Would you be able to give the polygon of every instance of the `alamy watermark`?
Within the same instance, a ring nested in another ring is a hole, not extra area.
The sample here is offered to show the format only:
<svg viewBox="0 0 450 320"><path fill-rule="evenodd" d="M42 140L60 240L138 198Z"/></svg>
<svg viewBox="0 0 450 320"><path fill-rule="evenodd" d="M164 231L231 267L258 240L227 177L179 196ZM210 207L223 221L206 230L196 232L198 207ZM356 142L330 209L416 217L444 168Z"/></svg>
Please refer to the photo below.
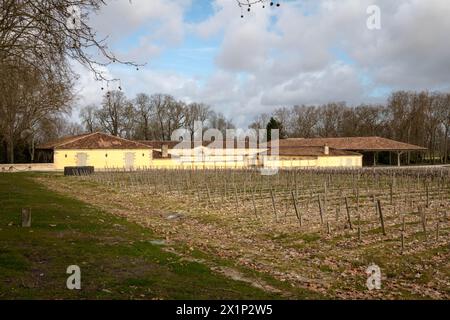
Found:
<svg viewBox="0 0 450 320"><path fill-rule="evenodd" d="M368 16L366 24L368 29L371 30L381 30L382 25L381 24L381 9L379 6L375 5L371 5L367 8L366 12Z"/></svg>
<svg viewBox="0 0 450 320"><path fill-rule="evenodd" d="M68 7L67 11L69 15L66 22L66 27L70 30L77 30L81 29L82 25L81 14L81 10L79 6L73 5Z"/></svg>
<svg viewBox="0 0 450 320"><path fill-rule="evenodd" d="M81 290L81 270L79 266L75 265L70 265L67 269L66 273L71 275L67 278L66 285L68 290Z"/></svg>
<svg viewBox="0 0 450 320"><path fill-rule="evenodd" d="M183 128L178 129L173 132L171 137L172 141L180 141L170 152L172 160L177 162L181 165L186 164L197 164L229 167L238 166L253 166L259 168L262 175L274 175L278 173L279 167L279 130L275 129L270 132L271 140L268 142L268 131L264 129L228 129L225 133L225 138L222 131L213 128L209 129L204 129L201 121L194 122L194 131Z"/></svg>
<svg viewBox="0 0 450 320"><path fill-rule="evenodd" d="M382 278L381 269L378 265L374 264L372 264L366 269L366 273L368 276L366 283L367 288L371 291L374 290L380 290L381 288L381 282Z"/></svg>

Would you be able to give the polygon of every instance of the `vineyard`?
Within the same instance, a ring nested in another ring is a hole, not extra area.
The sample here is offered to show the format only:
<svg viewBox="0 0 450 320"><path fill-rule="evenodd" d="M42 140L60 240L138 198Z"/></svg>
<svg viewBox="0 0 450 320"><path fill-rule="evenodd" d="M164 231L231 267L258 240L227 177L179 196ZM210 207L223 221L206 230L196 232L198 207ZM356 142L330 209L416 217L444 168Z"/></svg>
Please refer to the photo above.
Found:
<svg viewBox="0 0 450 320"><path fill-rule="evenodd" d="M266 273L293 286L305 287L327 295L358 298L377 297L389 298L408 297L449 298L449 264L450 222L448 216L450 205L450 170L443 168L418 169L305 170L287 170L273 176L264 176L257 170L142 170L134 172L115 170L71 178L57 179L53 187L63 191L78 193L79 197L153 229L168 243L186 243L191 250L198 250L209 256L216 256L233 261L236 266L241 266ZM370 263L378 263L384 273L384 289L377 292L369 292L365 286L365 270Z"/></svg>

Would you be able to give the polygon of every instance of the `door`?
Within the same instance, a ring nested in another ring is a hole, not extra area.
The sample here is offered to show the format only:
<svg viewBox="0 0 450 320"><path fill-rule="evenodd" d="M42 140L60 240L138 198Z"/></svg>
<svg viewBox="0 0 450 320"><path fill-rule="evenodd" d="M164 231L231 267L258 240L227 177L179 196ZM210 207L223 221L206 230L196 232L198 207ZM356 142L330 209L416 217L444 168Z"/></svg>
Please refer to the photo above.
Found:
<svg viewBox="0 0 450 320"><path fill-rule="evenodd" d="M76 158L77 166L81 167L86 166L87 166L87 154L85 153L77 153Z"/></svg>
<svg viewBox="0 0 450 320"><path fill-rule="evenodd" d="M132 153L128 152L130 153L125 153L125 168L128 169L133 169L134 167L135 157L135 153Z"/></svg>

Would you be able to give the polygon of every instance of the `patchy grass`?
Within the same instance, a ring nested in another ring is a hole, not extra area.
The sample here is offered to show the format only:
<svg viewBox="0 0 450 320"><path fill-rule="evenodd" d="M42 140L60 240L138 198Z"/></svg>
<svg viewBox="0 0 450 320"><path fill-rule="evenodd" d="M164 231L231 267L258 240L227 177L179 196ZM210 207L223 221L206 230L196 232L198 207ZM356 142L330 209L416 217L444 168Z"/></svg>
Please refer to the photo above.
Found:
<svg viewBox="0 0 450 320"><path fill-rule="evenodd" d="M31 179L30 174L0 174L0 299L245 299L264 299L281 298L280 294L267 292L242 281L235 281L212 271L206 266L200 263L187 261L174 254L165 251L163 246L157 246L150 242L157 239L151 230L112 215L75 199L48 190ZM71 291L66 288L66 268L71 265L80 265L82 272L82 291ZM19 227L19 214L24 206L32 209L32 227L28 229Z"/></svg>

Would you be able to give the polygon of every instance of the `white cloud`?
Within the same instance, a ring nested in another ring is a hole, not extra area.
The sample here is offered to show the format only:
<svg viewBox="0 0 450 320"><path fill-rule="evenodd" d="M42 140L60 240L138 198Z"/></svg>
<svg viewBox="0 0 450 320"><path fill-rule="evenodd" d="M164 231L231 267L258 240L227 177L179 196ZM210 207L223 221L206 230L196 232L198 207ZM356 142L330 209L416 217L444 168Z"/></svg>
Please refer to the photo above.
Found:
<svg viewBox="0 0 450 320"><path fill-rule="evenodd" d="M421 89L450 88L450 47L447 40L450 29L450 6L447 0L315 0L281 1L281 8L256 8L242 20L234 0L215 0L213 4L214 14L198 24L187 24L182 18L192 1L142 0L133 0L133 7L125 1L114 1L99 18L98 25L102 32L111 31L115 42L124 42L124 38L139 30L144 30L137 45L130 46L126 56L146 57L164 54L164 47L181 45L183 39L195 36L206 41L221 38L220 47L210 53L214 54L215 70L207 77L194 73L190 75L174 72L155 71L148 68L139 72L114 69L114 75L123 78L123 85L130 96L139 91L168 93L190 101L199 100L212 104L217 110L234 117L240 122L247 122L256 114L272 110L276 107L296 104L325 103L332 100L357 103L374 99L370 93L377 88L410 89ZM382 13L382 29L377 32L366 28L367 7L373 4L379 5ZM96 96L92 87L82 92L88 96Z"/></svg>

